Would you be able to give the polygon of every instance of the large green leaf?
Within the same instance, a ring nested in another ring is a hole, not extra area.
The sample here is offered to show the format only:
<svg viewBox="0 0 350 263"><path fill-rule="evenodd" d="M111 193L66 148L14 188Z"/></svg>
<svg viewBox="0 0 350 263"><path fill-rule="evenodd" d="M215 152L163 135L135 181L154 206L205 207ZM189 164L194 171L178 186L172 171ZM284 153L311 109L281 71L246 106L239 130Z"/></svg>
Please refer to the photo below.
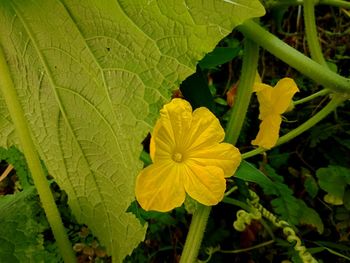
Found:
<svg viewBox="0 0 350 263"><path fill-rule="evenodd" d="M120 262L144 238L145 230L133 214L125 212L134 198L134 179L143 164L138 159L141 149L141 141L151 129L160 107L170 96L170 91L194 71L197 61L214 48L218 41L245 19L263 15L265 11L258 0L209 0L205 1L193 0L139 0L135 1L123 0L78 1L68 0L25 0L11 1L0 0L0 44L4 50L19 97L40 155L62 189L68 193L70 206L78 220L88 225L112 255L115 262ZM13 128L3 102L0 97L0 144L6 146L15 142Z"/></svg>

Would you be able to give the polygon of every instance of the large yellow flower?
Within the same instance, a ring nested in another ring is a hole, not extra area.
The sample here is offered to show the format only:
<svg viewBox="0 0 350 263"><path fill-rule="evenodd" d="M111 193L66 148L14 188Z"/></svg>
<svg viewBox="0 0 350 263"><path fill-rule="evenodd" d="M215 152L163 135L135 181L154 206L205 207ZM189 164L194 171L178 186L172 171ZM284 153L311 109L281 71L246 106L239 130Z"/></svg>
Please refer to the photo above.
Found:
<svg viewBox="0 0 350 263"><path fill-rule="evenodd" d="M261 122L257 136L252 142L252 144L262 147L266 149L271 149L276 143L279 137L279 133L280 127L282 120L281 114L287 111L288 107L291 105L292 99L295 93L299 91L297 86L293 79L287 78L283 78L278 82L274 88L268 85L262 83L256 82L254 85L254 91L256 92L259 103L259 112L260 110L259 119L263 121Z"/></svg>
<svg viewBox="0 0 350 263"><path fill-rule="evenodd" d="M225 178L233 175L240 163L241 157L239 150L231 144L222 143L225 133L218 120L207 108L201 107L192 112L191 104L182 99L174 99L160 110L160 118L155 125L151 139L150 148L150 155L153 163L141 171L137 178L135 191L137 200L143 209L166 212L182 205L187 194L194 199L205 205L214 205L222 200L226 186Z"/></svg>

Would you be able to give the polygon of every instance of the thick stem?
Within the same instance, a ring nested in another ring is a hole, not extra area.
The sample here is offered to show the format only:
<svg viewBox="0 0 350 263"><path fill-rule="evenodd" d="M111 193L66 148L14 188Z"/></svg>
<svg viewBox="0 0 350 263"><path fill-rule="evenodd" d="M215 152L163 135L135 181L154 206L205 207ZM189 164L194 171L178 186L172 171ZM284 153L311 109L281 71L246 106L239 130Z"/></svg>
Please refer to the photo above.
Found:
<svg viewBox="0 0 350 263"><path fill-rule="evenodd" d="M347 79L333 72L307 57L295 49L291 47L266 30L256 23L250 20L248 20L238 27L239 30L247 37L248 37L263 47L271 53L299 71L312 79L316 82L328 87L332 90L338 92L350 92L350 79Z"/></svg>
<svg viewBox="0 0 350 263"><path fill-rule="evenodd" d="M197 209L195 213L193 214L191 223L190 228L188 233L183 251L181 256L180 263L192 263L197 261L197 257L203 237L207 222L211 209L211 207L206 206L199 204Z"/></svg>
<svg viewBox="0 0 350 263"><path fill-rule="evenodd" d="M329 114L333 111L341 104L350 97L343 94L334 94L332 99L331 100L325 107L312 117L308 120L293 130L278 139L276 146L280 145L289 141L293 139L302 133L309 129L315 125L323 119ZM266 149L260 147L258 148L253 150L246 153L242 154L242 158L245 159L267 151Z"/></svg>
<svg viewBox="0 0 350 263"><path fill-rule="evenodd" d="M302 0L286 0L284 1L271 1L267 2L265 6L266 6L267 9L292 6L302 5L305 2ZM342 0L315 0L315 4L318 5L326 5L344 8L350 8L350 2Z"/></svg>
<svg viewBox="0 0 350 263"><path fill-rule="evenodd" d="M231 113L229 119L226 129L226 134L225 141L231 143L235 145L238 139L248 108L250 100L257 71L257 66L259 54L259 47L255 43L248 39L245 39L244 53L242 69L240 81L238 86L237 93Z"/></svg>
<svg viewBox="0 0 350 263"><path fill-rule="evenodd" d="M235 144L238 138L247 110L252 92L252 88L254 83L257 68L258 54L258 46L247 38L245 45L243 61L241 77L239 87L238 85L237 97L235 101L235 105L231 113L230 119L227 128L225 141L230 143ZM200 207L193 215L188 235L187 236L183 252L182 253L180 263L191 263L196 261L204 233L211 209L211 207L200 205Z"/></svg>
<svg viewBox="0 0 350 263"><path fill-rule="evenodd" d="M70 263L76 262L76 258L73 251L64 227L47 180L38 155L31 137L27 121L24 116L24 112L18 99L14 85L12 81L9 69L1 45L0 48L0 90L1 90L17 134L25 157L32 175L35 186L37 190L44 210L62 256L65 262Z"/></svg>
<svg viewBox="0 0 350 263"><path fill-rule="evenodd" d="M323 5L327 5L334 6L338 7L345 8L349 9L350 7L350 3L349 1L337 0L319 0L318 3L318 4Z"/></svg>
<svg viewBox="0 0 350 263"><path fill-rule="evenodd" d="M305 30L307 43L311 54L311 58L317 62L325 67L328 67L323 55L321 47L318 36L316 23L315 12L314 5L315 7L315 0L304 0L304 16Z"/></svg>

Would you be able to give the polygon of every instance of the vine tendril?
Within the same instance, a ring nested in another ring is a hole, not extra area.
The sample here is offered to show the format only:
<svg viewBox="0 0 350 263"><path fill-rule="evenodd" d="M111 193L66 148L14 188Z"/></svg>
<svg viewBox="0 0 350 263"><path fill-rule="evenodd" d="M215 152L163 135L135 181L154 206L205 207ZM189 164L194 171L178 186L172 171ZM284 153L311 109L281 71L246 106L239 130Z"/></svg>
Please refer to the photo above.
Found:
<svg viewBox="0 0 350 263"><path fill-rule="evenodd" d="M292 227L287 221L278 219L277 216L272 213L262 206L259 202L260 199L256 193L250 190L251 200L247 199L247 203L251 208L249 212L242 209L237 212L237 220L233 223L233 227L238 231L244 231L245 227L250 224L252 220L259 220L263 217L269 220L275 226L282 229L284 235L286 236L286 240L293 245L294 250L297 252L302 262L307 263L317 263L317 261L307 250L305 246L304 246Z"/></svg>

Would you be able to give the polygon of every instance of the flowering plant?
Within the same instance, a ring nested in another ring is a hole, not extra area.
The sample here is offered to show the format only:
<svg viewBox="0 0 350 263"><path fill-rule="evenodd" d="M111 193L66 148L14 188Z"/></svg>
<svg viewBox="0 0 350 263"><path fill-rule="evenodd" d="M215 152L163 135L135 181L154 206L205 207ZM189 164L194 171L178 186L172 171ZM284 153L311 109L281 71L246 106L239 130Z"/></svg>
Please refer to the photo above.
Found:
<svg viewBox="0 0 350 263"><path fill-rule="evenodd" d="M199 254L202 262L209 262L216 251L225 254L212 262L262 262L261 252L267 254L267 261L313 262L327 253L350 260L349 250L337 244L343 242L349 246L350 170L349 110L350 86L349 73L347 39L350 2L342 0L252 0L114 1L7 0L0 3L0 262L58 262L56 244L64 262L91 261L120 262L196 262ZM78 223L86 225L94 237L87 237L87 231L74 232ZM284 76L274 87L254 81L259 71L264 83L272 83ZM306 232L308 237L307 245L312 245L314 254L309 253L302 239ZM243 250L222 250L220 246L242 246ZM283 116L290 108L294 108L288 115L293 121L283 122ZM288 243L276 242L276 236L283 234ZM323 15L316 20L315 13L318 3L323 5L316 13ZM164 251L171 251L171 259L163 259ZM259 22L256 18L265 15L265 8L271 11ZM152 133L149 149L147 143L148 133ZM243 261L236 253L245 251ZM317 231L319 236L308 236L312 231ZM49 226L54 235L47 235ZM302 43L305 54L299 52ZM279 227L283 232L272 233ZM271 240L263 241L269 235Z"/></svg>

